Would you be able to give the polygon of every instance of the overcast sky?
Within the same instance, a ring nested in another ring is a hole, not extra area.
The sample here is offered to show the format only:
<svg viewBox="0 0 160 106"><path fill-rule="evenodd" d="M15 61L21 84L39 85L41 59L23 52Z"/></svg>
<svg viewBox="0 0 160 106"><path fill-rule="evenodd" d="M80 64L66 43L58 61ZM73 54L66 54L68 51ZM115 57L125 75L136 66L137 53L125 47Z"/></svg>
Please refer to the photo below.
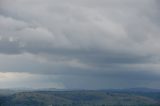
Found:
<svg viewBox="0 0 160 106"><path fill-rule="evenodd" d="M160 11L160 4L159 0L0 0L0 88L15 88L19 87L28 88L54 88L77 89L97 89L120 88L145 87L156 88L160 88Z"/></svg>

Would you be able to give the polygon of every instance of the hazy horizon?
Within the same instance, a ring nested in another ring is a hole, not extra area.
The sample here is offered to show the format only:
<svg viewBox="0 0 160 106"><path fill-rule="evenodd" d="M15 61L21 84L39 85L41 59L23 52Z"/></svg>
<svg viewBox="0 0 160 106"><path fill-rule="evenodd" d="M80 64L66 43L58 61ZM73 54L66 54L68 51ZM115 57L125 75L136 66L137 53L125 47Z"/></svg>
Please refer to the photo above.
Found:
<svg viewBox="0 0 160 106"><path fill-rule="evenodd" d="M123 88L160 88L160 19L160 13L159 15L160 4L160 0L0 0L0 88L46 88L69 89L100 89Z"/></svg>

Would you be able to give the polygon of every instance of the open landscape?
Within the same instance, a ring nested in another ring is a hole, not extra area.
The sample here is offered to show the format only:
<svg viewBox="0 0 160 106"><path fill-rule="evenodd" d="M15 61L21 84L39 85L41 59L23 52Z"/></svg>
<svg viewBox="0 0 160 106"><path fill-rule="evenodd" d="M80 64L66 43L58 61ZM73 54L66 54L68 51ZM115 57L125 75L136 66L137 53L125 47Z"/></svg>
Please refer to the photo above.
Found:
<svg viewBox="0 0 160 106"><path fill-rule="evenodd" d="M144 89L144 91L136 89L127 89L123 90L75 90L69 91L71 90L65 91L37 91L11 91L10 89L10 93L2 94L1 93L0 100L0 106L160 106L160 92L147 89L148 90Z"/></svg>
<svg viewBox="0 0 160 106"><path fill-rule="evenodd" d="M160 0L0 0L0 106L160 106Z"/></svg>

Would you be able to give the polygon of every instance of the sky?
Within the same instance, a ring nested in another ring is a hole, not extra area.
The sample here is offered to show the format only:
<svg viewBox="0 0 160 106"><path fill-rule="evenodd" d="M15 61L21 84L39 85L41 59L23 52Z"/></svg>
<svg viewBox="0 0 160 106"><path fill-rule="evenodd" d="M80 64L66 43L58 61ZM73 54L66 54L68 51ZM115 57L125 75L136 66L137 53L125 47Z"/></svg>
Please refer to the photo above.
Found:
<svg viewBox="0 0 160 106"><path fill-rule="evenodd" d="M0 0L0 88L46 88L69 89L98 89L121 88L134 88L139 87L160 88L160 19L160 15L159 11L160 7L160 0Z"/></svg>

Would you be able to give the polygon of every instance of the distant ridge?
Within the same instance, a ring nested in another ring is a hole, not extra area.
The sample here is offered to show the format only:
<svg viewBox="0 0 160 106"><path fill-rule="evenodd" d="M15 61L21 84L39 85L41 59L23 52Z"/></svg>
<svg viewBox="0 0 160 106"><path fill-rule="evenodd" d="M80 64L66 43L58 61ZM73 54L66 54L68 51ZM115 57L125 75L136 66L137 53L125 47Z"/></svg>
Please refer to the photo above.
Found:
<svg viewBox="0 0 160 106"><path fill-rule="evenodd" d="M139 92L145 92L145 93L149 92L153 93L160 92L160 89L148 88L128 88L124 89L112 89L102 90L103 91L119 92L136 92L134 93Z"/></svg>
<svg viewBox="0 0 160 106"><path fill-rule="evenodd" d="M131 89L126 89L126 91L137 92L160 92L160 89L147 88L129 88Z"/></svg>
<svg viewBox="0 0 160 106"><path fill-rule="evenodd" d="M156 92L154 93L159 92L160 94L160 89L148 88L133 88L119 89L106 89L96 90L82 89L64 89L50 88L36 88L38 89L30 88L12 88L14 89L10 88L6 88L8 89L0 89L0 93L3 92L1 93L6 92L10 92L8 91L13 92L19 92L34 91L104 91L108 92L106 91L111 92L147 92L145 93L149 92L153 93Z"/></svg>

